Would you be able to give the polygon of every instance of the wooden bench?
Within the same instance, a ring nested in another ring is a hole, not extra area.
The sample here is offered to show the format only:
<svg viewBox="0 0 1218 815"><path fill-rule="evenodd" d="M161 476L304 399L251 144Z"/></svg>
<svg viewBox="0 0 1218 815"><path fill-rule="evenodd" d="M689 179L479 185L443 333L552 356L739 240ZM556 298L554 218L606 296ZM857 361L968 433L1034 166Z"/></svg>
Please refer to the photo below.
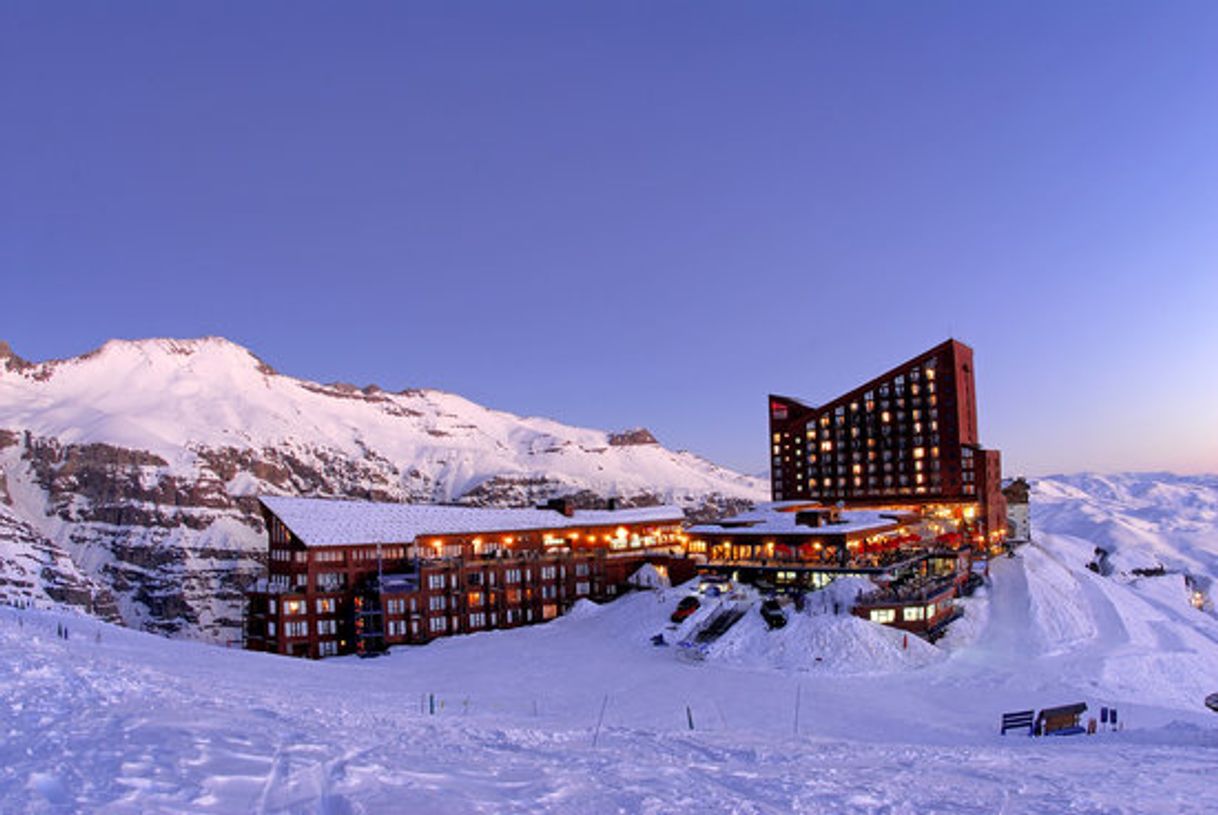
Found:
<svg viewBox="0 0 1218 815"><path fill-rule="evenodd" d="M1029 736L1033 732L1035 713L1033 710L1027 710L1002 714L1001 734L1005 735L1008 730L1012 729L1027 728Z"/></svg>

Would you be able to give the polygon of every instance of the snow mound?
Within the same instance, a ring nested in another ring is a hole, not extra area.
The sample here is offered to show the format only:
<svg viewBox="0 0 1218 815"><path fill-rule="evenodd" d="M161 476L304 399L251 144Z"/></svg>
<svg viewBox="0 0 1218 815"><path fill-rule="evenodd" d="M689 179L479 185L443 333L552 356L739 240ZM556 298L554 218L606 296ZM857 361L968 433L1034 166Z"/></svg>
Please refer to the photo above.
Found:
<svg viewBox="0 0 1218 815"><path fill-rule="evenodd" d="M736 665L791 671L817 672L840 675L880 674L921 668L945 658L944 652L916 636L858 618L844 610L839 615L820 613L800 613L788 608L788 623L780 629L770 630L755 606L719 640L708 649L707 658Z"/></svg>
<svg viewBox="0 0 1218 815"><path fill-rule="evenodd" d="M629 578L628 582L632 585L639 588L666 588L670 587L670 582L667 576L660 573L654 565L647 563L641 567Z"/></svg>

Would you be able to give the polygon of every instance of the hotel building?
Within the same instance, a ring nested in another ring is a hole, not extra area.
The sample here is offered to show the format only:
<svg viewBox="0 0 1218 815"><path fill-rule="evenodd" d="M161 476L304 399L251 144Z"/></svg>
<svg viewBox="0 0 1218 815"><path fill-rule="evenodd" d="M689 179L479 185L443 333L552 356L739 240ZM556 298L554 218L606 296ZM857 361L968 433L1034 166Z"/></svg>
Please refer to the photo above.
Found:
<svg viewBox="0 0 1218 815"><path fill-rule="evenodd" d="M649 562L678 582L694 576L695 564L683 556L682 509L670 506L577 511L568 501L557 500L537 509L499 509L263 496L261 503L269 539L267 575L246 594L245 648L313 658L342 654L378 652L393 644L422 643L442 636L542 622L559 616L580 598L601 601L617 595L641 566Z"/></svg>
<svg viewBox="0 0 1218 815"><path fill-rule="evenodd" d="M816 406L792 398L774 395L769 396L769 443L771 458L771 488L774 501L807 501L853 508L904 508L961 519L973 548L986 549L1000 545L1006 528L1006 507L1001 487L1000 452L983 448L979 442L972 349L956 340L949 340L838 397Z"/></svg>

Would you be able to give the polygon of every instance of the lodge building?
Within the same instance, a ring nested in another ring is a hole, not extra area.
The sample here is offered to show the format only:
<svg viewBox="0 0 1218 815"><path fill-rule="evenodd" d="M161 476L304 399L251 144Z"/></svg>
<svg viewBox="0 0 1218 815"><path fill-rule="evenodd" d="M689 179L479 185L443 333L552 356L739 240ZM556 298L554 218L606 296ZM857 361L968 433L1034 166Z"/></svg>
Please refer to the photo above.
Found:
<svg viewBox="0 0 1218 815"><path fill-rule="evenodd" d="M629 577L647 562L668 573L674 584L708 571L771 590L797 593L819 589L841 576L865 576L875 585L853 603L855 615L934 638L958 613L952 599L977 585L973 560L1001 550L1009 528L999 452L979 445L971 348L950 339L819 407L774 394L768 398L772 502L725 520L682 529L683 512L674 506L580 511L562 498L532 509L498 509L278 497L261 498L269 539L268 575L246 594L245 645L249 649L316 658L338 654L377 652L393 644L424 643L441 636L544 622L560 615L581 598L604 602L626 589ZM1015 513L1016 533L1026 534L1026 489L1007 492L1024 514Z"/></svg>
<svg viewBox="0 0 1218 815"><path fill-rule="evenodd" d="M972 349L956 340L949 340L817 407L786 396L770 395L768 404L772 502L727 520L690 527L688 549L710 571L768 589L798 593L819 588L842 576L865 576L875 585L852 604L856 616L935 638L959 613L952 599L975 588L982 578L974 573L974 560L1002 550L1008 526L999 451L984 449L979 442Z"/></svg>
<svg viewBox="0 0 1218 815"><path fill-rule="evenodd" d="M1002 491L1000 452L983 448L979 443L972 349L957 340L949 340L822 405L813 406L789 397L769 395L769 418L772 498L776 501L812 501L852 508L907 508L918 511L952 512L959 520L970 545L982 551L1001 544L1006 528L1006 506Z"/></svg>
<svg viewBox="0 0 1218 815"><path fill-rule="evenodd" d="M581 511L562 499L534 509L491 509L459 506L398 504L306 498L262 497L261 504L269 539L267 576L247 593L244 635L247 649L316 658L340 654L377 652L392 644L423 643L441 636L537 623L555 618L581 598L603 602L622 591L637 568L650 562L677 582L693 577L695 565L683 556L682 510L671 506Z"/></svg>
<svg viewBox="0 0 1218 815"><path fill-rule="evenodd" d="M873 586L854 600L853 613L867 620L934 637L958 614L952 601L959 593L972 591L972 547L966 544L952 513L918 513L900 509L847 511L810 502L787 501L764 504L728 519L689 527L687 548L691 555L704 561L703 570L779 593L814 591L841 577L866 577Z"/></svg>

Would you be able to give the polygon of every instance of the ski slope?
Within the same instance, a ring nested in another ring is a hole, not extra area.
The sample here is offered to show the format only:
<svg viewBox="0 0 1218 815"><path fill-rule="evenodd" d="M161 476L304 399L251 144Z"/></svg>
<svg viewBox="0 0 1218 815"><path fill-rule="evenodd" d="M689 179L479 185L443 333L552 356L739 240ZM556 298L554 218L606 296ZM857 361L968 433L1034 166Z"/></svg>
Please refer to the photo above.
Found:
<svg viewBox="0 0 1218 815"><path fill-rule="evenodd" d="M1183 574L1212 579L1207 502L1178 498L1209 494L1193 482L1155 491L1128 477L1108 478L1125 490L1168 496L1175 511L1101 497L1059 478L1034 485L1035 542L991 563L990 583L963 603L966 614L936 646L840 613L817 595L779 631L767 631L749 592L708 600L694 617L674 628L668 618L686 589L648 589L603 606L582 603L567 616L543 626L450 638L368 662L346 657L313 663L160 638L60 611L0 609L0 812L197 813L675 813L1213 813L1213 772L1218 763L1218 717L1201 706L1204 695L1218 690L1218 618L1190 605ZM1080 702L1120 708L1122 730L1086 736L1035 739L997 732L1002 712ZM658 632L674 643L692 633L728 602L751 609L696 661L650 642ZM1102 576L1085 568L1098 544L1111 549L1114 571ZM1156 557L1176 571L1142 578L1129 570ZM856 590L845 581L832 589L846 599ZM54 635L66 623L69 640Z"/></svg>
<svg viewBox="0 0 1218 815"><path fill-rule="evenodd" d="M174 641L52 612L0 611L0 710L4 710L0 801L4 812L755 812L1213 812L1212 769L1218 759L1218 728L1186 692L1164 679L1172 652L1138 652L1130 622L1147 610L1119 608L1095 585L1083 593L1080 613L1094 620L1089 633L1059 625L1028 589L1062 566L1033 549L1018 559L995 563L991 596L967 601L988 611L983 629L948 648L916 644L933 658L903 659L897 633L833 614L800 617L779 632L767 632L754 614L728 632L738 644L695 664L649 644L682 594L680 588L635 594L601 608L588 605L549 625L454 638L369 661L345 658L313 663ZM1034 740L995 732L1001 711L1079 701L1120 705L1127 730L1090 737ZM740 653L770 643L778 653L816 632L831 639L838 626L867 629L867 648L825 653L815 668L751 664ZM1201 633L1192 641L1169 623L1198 664L1218 665L1218 649ZM59 623L71 627L68 642L54 636Z"/></svg>

